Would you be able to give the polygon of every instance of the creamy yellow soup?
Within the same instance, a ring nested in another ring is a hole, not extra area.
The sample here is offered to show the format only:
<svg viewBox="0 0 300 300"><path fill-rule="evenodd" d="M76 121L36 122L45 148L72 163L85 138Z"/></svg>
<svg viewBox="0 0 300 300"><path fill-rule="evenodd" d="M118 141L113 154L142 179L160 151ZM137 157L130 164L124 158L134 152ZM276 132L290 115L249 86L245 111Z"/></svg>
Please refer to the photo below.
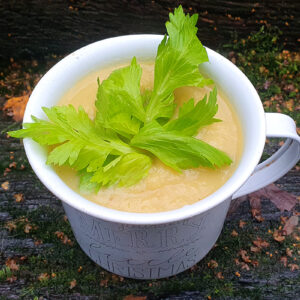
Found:
<svg viewBox="0 0 300 300"><path fill-rule="evenodd" d="M79 191L79 178L74 170L68 167L60 167L56 168L57 173L67 185L87 199L100 205L113 209L130 212L141 212L146 213L159 212L177 209L194 203L206 197L214 192L222 186L231 176L234 172L239 162L242 151L243 141L239 121L235 113L228 100L218 90L218 111L216 117L222 121L207 126L200 130L196 137L227 153L233 161L232 165L213 170L202 167L186 170L181 173L177 172L165 165L160 160L155 159L147 177L135 185L127 188L111 187L102 189L96 194L84 194ZM106 79L115 67L111 67L90 74L79 82L63 96L58 105L64 105L73 104L76 108L81 105L87 112L91 118L95 118L95 104L97 88L97 76L101 80ZM202 88L186 87L175 90L175 102L180 105L191 98L194 98L196 102L200 100L212 89L208 87ZM143 72L141 83L142 89L153 89L154 66L150 63L142 63Z"/></svg>

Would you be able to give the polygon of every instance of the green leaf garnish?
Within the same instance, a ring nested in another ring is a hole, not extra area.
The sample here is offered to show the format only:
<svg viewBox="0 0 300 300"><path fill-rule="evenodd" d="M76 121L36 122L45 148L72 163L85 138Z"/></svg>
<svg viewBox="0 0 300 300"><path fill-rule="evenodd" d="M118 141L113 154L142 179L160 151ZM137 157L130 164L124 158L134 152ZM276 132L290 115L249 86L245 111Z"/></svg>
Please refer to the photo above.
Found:
<svg viewBox="0 0 300 300"><path fill-rule="evenodd" d="M171 131L175 130L182 134L192 136L196 134L201 127L209 125L215 122L219 122L220 120L214 118L214 117L218 110L217 99L217 91L215 87L212 92L210 92L208 101L206 94L204 98L195 105L194 103L194 99L191 99L182 105L179 109L179 114L178 118L170 120L169 122L164 125L164 129Z"/></svg>
<svg viewBox="0 0 300 300"><path fill-rule="evenodd" d="M120 134L127 137L138 133L141 124L145 118L145 112L143 104L143 101L140 90L140 81L142 73L142 68L137 64L135 56L131 62L130 66L118 69L112 72L110 76L99 85L97 95L97 100L95 104L97 109L96 120L102 127L111 129Z"/></svg>
<svg viewBox="0 0 300 300"><path fill-rule="evenodd" d="M212 168L219 167L231 163L231 161L225 153L196 138L188 136L176 131L168 131L157 122L153 121L146 124L140 131L131 141L131 145L147 150L156 156L167 165L178 171L182 169L186 169L204 166Z"/></svg>
<svg viewBox="0 0 300 300"><path fill-rule="evenodd" d="M49 120L43 120L32 116L33 122L23 124L23 129L16 131L8 132L9 136L20 138L30 138L42 145L52 146L46 163L59 166L68 165L79 172L81 189L96 192L101 188L115 185L122 186L130 186L137 183L147 175L152 163L153 154L165 164L179 172L184 169L193 168L201 166L213 168L229 165L232 161L225 153L194 137L201 127L220 121L214 117L218 109L216 88L196 104L193 98L183 104L179 109L178 116L174 118L175 105L174 100L174 90L180 87L187 86L202 87L213 82L201 75L198 68L199 64L208 61L207 52L197 37L197 15L185 15L180 5L170 16L170 21L165 24L169 35L164 37L158 48L155 63L154 87L152 91L146 90L142 95L140 84L142 69L134 57L129 66L113 71L107 79L98 84L97 98L95 105L97 110L95 120L91 120L81 106L77 111L72 105L66 106L57 106L50 108L42 108Z"/></svg>
<svg viewBox="0 0 300 300"><path fill-rule="evenodd" d="M149 121L160 118L170 119L173 115L175 106L173 93L176 88L187 86L193 86L202 87L213 82L209 79L205 79L199 71L198 65L209 60L205 49L197 37L197 29L196 25L198 18L197 13L191 16L185 15L180 5L173 13L169 13L170 21L165 23L169 37L165 36L158 48L155 64L154 86L151 98L146 110L146 121Z"/></svg>

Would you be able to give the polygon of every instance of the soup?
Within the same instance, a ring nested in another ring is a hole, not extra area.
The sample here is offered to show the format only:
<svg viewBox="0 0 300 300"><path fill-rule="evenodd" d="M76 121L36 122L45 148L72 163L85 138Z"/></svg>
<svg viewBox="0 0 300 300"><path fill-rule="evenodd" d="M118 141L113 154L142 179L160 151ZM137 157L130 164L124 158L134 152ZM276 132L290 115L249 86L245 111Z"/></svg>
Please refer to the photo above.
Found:
<svg viewBox="0 0 300 300"><path fill-rule="evenodd" d="M121 211L149 213L172 210L195 203L211 194L221 187L232 175L237 167L242 153L243 140L239 121L229 101L218 90L218 111L215 117L223 121L206 126L199 131L196 137L227 153L233 161L232 165L213 170L202 167L186 170L180 173L163 164L159 159L155 158L151 168L147 177L142 180L134 186L124 188L116 187L103 188L97 193L83 194L79 189L79 178L74 170L68 167L56 167L56 172L68 186L89 200L103 206ZM108 77L113 70L122 66L120 65L91 73L80 81L62 97L58 105L66 105L71 104L77 108L81 105L92 119L95 117L96 111L95 104L97 88L97 76L102 80ZM209 87L202 88L192 87L183 87L175 91L175 101L179 106L186 101L193 97L197 101L201 100L212 89ZM142 63L143 74L141 81L142 90L153 88L154 66L152 63Z"/></svg>

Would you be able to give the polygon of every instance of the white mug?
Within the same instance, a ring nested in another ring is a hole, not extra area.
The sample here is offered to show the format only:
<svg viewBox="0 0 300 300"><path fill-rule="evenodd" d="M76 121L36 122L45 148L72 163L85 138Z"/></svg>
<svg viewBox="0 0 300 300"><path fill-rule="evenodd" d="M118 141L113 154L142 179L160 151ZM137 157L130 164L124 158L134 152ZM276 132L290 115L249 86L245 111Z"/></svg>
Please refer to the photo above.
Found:
<svg viewBox="0 0 300 300"><path fill-rule="evenodd" d="M144 279L162 278L177 274L191 267L204 257L213 246L221 231L231 200L261 188L281 177L296 164L300 156L300 139L297 134L294 121L286 115L275 113L265 113L258 94L246 76L228 60L219 54L207 48L209 62L202 64L199 69L214 80L217 86L227 97L235 108L241 122L244 141L244 148L240 163L233 175L224 185L215 192L202 200L175 210L158 213L129 213L106 208L89 201L68 187L55 172L52 167L46 164L46 150L31 139L24 139L24 145L28 159L34 171L46 187L61 200L79 245L90 258L105 269L125 277ZM130 35L103 40L89 45L74 52L55 65L40 81L31 94L24 116L24 122L32 122L31 115L41 118L46 118L41 108L55 106L65 92L79 80L91 72L111 65L130 61L134 55L139 60L154 60L158 45L164 36L158 35ZM266 137L278 137L287 138L283 146L265 162L258 164L264 148Z"/></svg>

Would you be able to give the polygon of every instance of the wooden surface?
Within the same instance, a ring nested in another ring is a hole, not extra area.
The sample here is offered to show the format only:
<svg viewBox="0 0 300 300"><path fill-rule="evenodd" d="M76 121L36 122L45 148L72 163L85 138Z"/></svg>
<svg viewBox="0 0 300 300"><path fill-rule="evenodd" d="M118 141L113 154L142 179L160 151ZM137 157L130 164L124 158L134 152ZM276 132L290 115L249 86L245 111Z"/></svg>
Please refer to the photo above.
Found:
<svg viewBox="0 0 300 300"><path fill-rule="evenodd" d="M225 0L177 1L170 0L138 1L115 0L111 1L102 0L98 1L76 0L71 1L53 0L12 0L10 1L0 1L0 36L1 44L0 59L6 61L11 57L40 57L46 54L65 54L94 41L114 36L138 33L164 33L164 23L168 17L168 13L180 4L189 12L199 14L199 36L207 46L214 48L233 38L231 37L236 31L246 37L251 31L256 31L263 25L277 25L283 32L285 41L288 48L299 48L300 19L299 14L300 7L297 1L270 0L256 1L229 1Z"/></svg>
<svg viewBox="0 0 300 300"><path fill-rule="evenodd" d="M282 217L289 217L300 212L299 202L291 211L280 211L268 198L262 198L261 214L265 221L260 222L252 216L249 200L242 201L240 205L235 205L226 220L223 231L215 247L203 260L190 270L171 278L154 281L136 281L112 275L90 261L79 247L65 218L61 203L38 180L28 164L22 145L18 140L7 138L6 131L21 126L1 111L0 118L0 299L122 299L130 300L173 299L179 300L198 299L300 299L300 270L291 266L300 262L299 241L290 234L281 243L273 239L273 232L282 226ZM164 33L164 26L169 10L178 5L178 1L45 1L32 0L28 1L0 1L0 36L1 40L0 57L4 72L11 73L7 84L13 91L9 96L20 96L15 86L21 69L38 78L58 59L53 57L66 54L90 42L112 36L136 33ZM205 1L180 1L186 9L200 14L199 25L199 35L205 45L215 48L233 41L235 33L246 39L250 31L257 31L263 23L277 25L283 33L286 49L297 49L299 34L299 5L294 1L262 1L258 3L247 1ZM296 196L300 196L300 172L295 168L276 183L278 187ZM269 246L256 253L250 250L259 237L268 242ZM240 249L246 250L252 263L247 264L249 269L243 265ZM0 87L0 108L7 99L7 89ZM8 264L13 272L7 275L1 273ZM282 261L282 257L288 257L286 266ZM15 60L21 65L12 67ZM25 64L21 64L24 58L29 59ZM217 262L217 266L213 266L212 261ZM28 84L34 86L34 80ZM246 223L242 227L241 220Z"/></svg>

